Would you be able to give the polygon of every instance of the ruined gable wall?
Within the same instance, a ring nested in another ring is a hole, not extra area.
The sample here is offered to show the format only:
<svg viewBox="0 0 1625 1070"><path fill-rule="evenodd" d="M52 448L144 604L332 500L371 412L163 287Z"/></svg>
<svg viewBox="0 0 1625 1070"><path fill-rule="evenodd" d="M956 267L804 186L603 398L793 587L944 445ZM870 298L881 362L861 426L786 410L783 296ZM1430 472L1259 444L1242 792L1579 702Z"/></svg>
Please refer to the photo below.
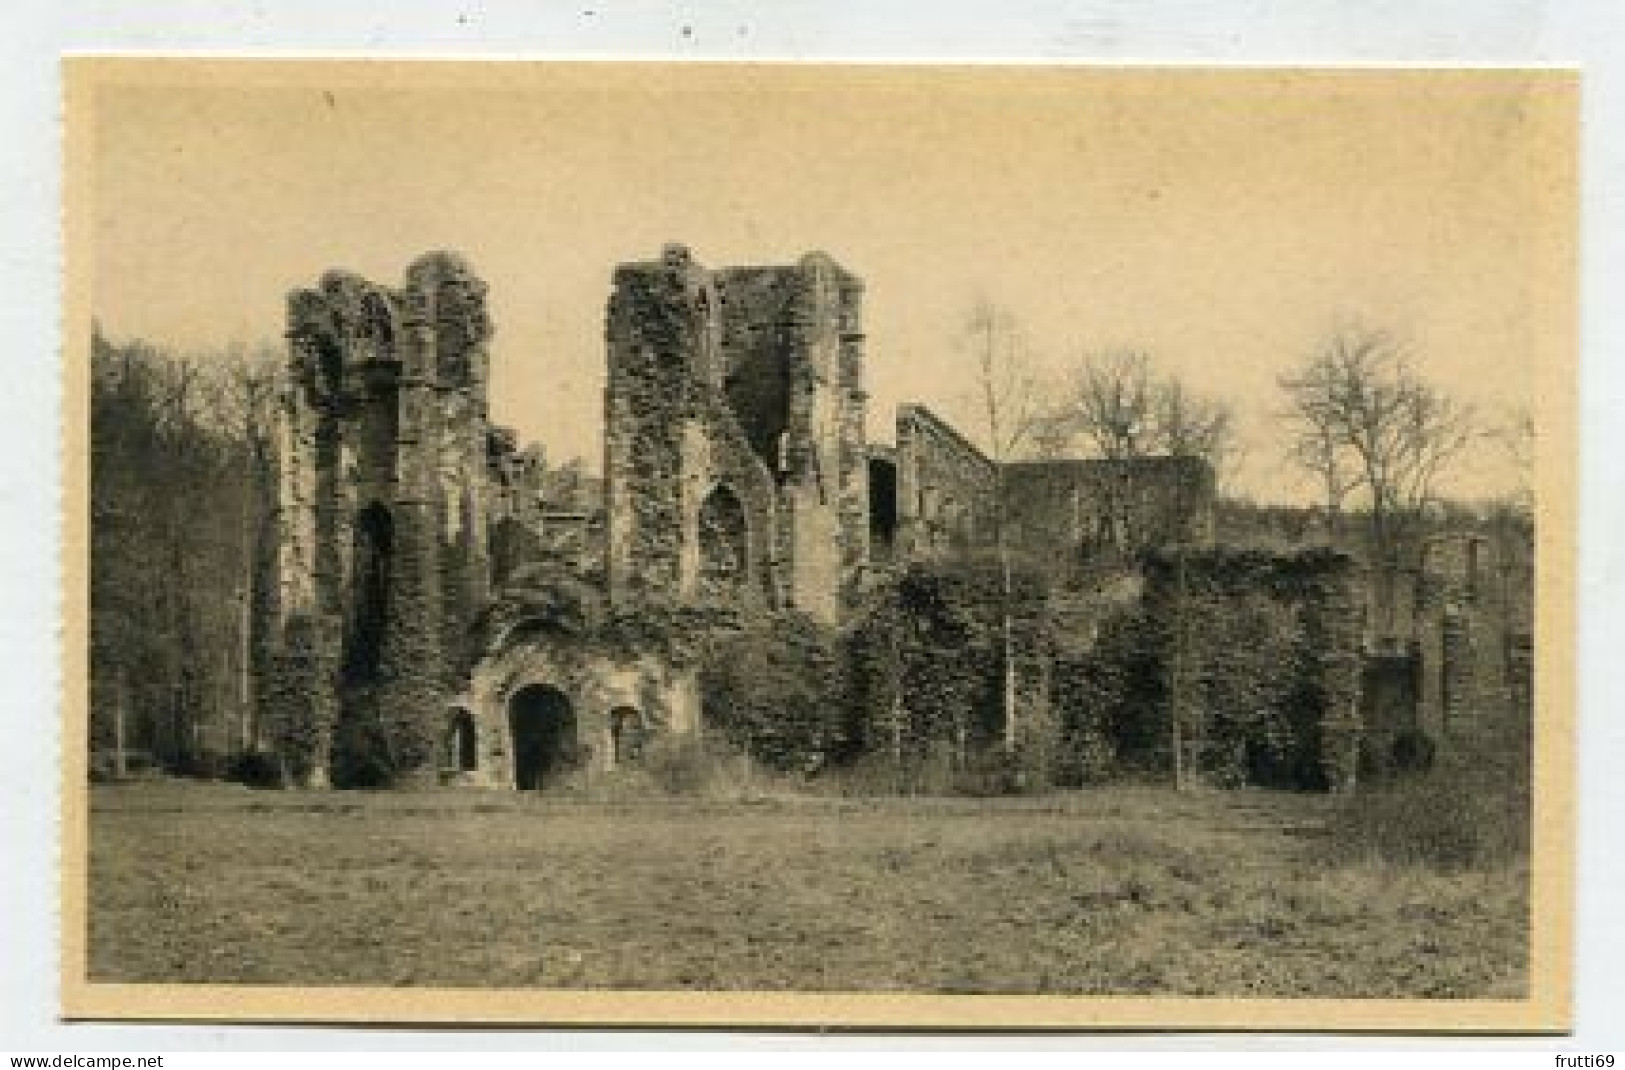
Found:
<svg viewBox="0 0 1625 1070"><path fill-rule="evenodd" d="M997 487L997 472L992 462L942 419L923 406L909 403L898 408L896 430L897 519L896 545L903 558L927 558L991 546L991 515Z"/></svg>
<svg viewBox="0 0 1625 1070"><path fill-rule="evenodd" d="M610 367L606 396L606 440L608 571L613 599L657 591L682 598L694 595L704 556L701 516L708 495L723 484L741 501L748 531L749 588L773 604L794 606L833 623L855 596L867 560L868 506L859 296L862 285L827 257L814 253L791 267L748 267L708 273L677 246L657 260L618 268L606 328Z"/></svg>

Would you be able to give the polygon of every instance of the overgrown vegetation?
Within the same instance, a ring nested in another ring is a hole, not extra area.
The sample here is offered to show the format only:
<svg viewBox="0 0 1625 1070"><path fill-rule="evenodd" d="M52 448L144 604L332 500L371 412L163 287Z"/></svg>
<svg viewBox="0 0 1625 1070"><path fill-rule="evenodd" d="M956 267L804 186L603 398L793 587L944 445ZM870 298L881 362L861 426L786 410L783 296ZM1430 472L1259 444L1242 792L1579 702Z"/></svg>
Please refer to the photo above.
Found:
<svg viewBox="0 0 1625 1070"><path fill-rule="evenodd" d="M1005 566L995 559L971 559L945 563L914 563L873 592L867 609L847 635L855 742L868 756L870 782L889 783L906 792L942 780L939 770L971 792L983 793L1002 783L1006 790L1029 790L1048 783L1047 754L1033 744L1046 728L1033 722L1048 705L1041 674L1030 670L1048 653L1048 623L1043 611L1043 579L1032 571L1011 566L1007 583ZM1007 734L1005 724L1005 650L1016 656L1015 730ZM1002 609L1011 607L1011 642L1006 645ZM889 763L890 776L874 776Z"/></svg>
<svg viewBox="0 0 1625 1070"><path fill-rule="evenodd" d="M1177 627L1167 599L1095 614L1083 625L1091 640L1080 643L1058 602L1076 594L1054 565L1001 552L907 566L869 592L867 606L840 635L790 611L747 618L725 604L685 604L645 592L632 606L609 607L600 579L537 551L511 571L450 665L437 668L397 649L390 662L421 669L424 679L381 680L376 716L348 720L317 701L315 639L294 621L273 657L247 600L269 586L271 363L265 355L188 360L138 344L115 345L96 335L92 357L92 737L99 771L120 739L131 763L173 772L271 779L241 759L258 741L272 746L293 783L329 761L317 752L330 728L334 781L349 786L384 786L436 741L401 731L387 718L439 684L462 677L490 644L561 635L615 654L649 653L701 671L705 713L717 739L773 775L818 776L838 791L995 794L1170 777L1178 737L1190 772L1214 786L1325 787L1323 712L1348 696L1328 694L1326 680L1348 678L1347 628L1334 636L1284 588L1278 563L1332 554L1307 511L1229 503L1228 527L1247 521L1281 545L1230 556L1243 573L1219 588L1198 584L1179 600ZM1505 587L1528 587L1532 537L1527 511L1508 505L1484 516L1443 505L1439 525L1477 525L1495 534ZM1430 777L1405 782L1406 799L1448 787L1484 763L1458 755ZM560 472L570 494L588 503L582 472ZM1398 761L1405 771L1426 767L1425 743L1411 740L1415 761ZM1349 525L1339 538L1359 555L1363 525ZM674 763L670 783L690 781L691 754ZM1110 566L1125 575L1140 567L1125 558ZM1417 804L1432 819L1449 808Z"/></svg>
<svg viewBox="0 0 1625 1070"><path fill-rule="evenodd" d="M813 772L849 756L857 733L847 710L843 651L835 632L802 613L784 610L752 618L736 632L715 643L700 671L703 712L708 728L773 770Z"/></svg>

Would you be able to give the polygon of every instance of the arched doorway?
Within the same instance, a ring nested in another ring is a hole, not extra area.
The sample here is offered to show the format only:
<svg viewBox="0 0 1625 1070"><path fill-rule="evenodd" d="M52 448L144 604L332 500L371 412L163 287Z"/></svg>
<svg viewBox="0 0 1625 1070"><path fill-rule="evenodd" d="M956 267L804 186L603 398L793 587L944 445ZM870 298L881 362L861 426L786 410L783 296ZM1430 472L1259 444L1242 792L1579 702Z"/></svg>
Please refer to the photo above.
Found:
<svg viewBox="0 0 1625 1070"><path fill-rule="evenodd" d="M546 685L531 685L517 691L509 700L509 721L512 738L512 759L515 787L520 790L538 790L574 764L578 751L575 714L567 697L557 688Z"/></svg>
<svg viewBox="0 0 1625 1070"><path fill-rule="evenodd" d="M472 715L466 710L454 708L449 719L446 740L445 768L459 772L470 772L477 769L478 763L476 727Z"/></svg>

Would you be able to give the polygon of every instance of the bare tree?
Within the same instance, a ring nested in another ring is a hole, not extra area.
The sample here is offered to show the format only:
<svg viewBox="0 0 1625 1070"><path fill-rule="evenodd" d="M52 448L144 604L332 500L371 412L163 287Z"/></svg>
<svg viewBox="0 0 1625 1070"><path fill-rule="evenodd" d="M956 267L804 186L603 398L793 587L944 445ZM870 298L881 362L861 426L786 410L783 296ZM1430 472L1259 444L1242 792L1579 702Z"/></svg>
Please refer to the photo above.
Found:
<svg viewBox="0 0 1625 1070"><path fill-rule="evenodd" d="M1287 448L1289 461L1309 472L1318 483L1325 513L1327 533L1334 541L1341 535L1343 505L1360 484L1360 477L1355 465L1337 434L1336 428L1317 411L1292 408L1282 414L1290 427Z"/></svg>
<svg viewBox="0 0 1625 1070"><path fill-rule="evenodd" d="M1016 747L1018 726L1018 707L1013 615L1014 588L1011 557L1004 520L1005 485L1004 472L1006 463L1028 444L1037 425L1036 381L1031 371L1027 342L1012 314L983 299L974 304L965 329L975 365L985 424L989 460L993 461L994 483L989 515L996 557L1001 576L1001 630L1003 677L1003 740L1007 750Z"/></svg>
<svg viewBox="0 0 1625 1070"><path fill-rule="evenodd" d="M235 447L237 468L241 474L238 533L242 573L236 593L238 640L234 653L238 706L237 748L241 752L257 750L261 742L254 716L257 701L253 691L256 652L266 639L255 634L256 623L265 616L255 612L268 597L273 580L276 506L274 445L275 405L284 380L278 353L268 345L252 350L232 347L219 367L215 382L213 410L222 436Z"/></svg>
<svg viewBox="0 0 1625 1070"><path fill-rule="evenodd" d="M1533 415L1527 407L1517 406L1506 412L1500 420L1486 432L1486 437L1501 450L1511 472L1512 484L1505 504L1530 516L1533 512L1534 498L1536 431Z"/></svg>
<svg viewBox="0 0 1625 1070"><path fill-rule="evenodd" d="M1129 462L1156 456L1202 458L1222 479L1239 455L1232 409L1221 400L1196 393L1175 377L1156 375L1150 356L1145 351L1129 349L1086 355L1070 374L1057 399L1045 408L1035 437L1041 454L1053 458L1079 453L1116 461ZM1125 464L1117 470L1117 478L1108 482L1109 506L1119 541L1126 546L1137 545L1143 533L1136 531L1134 466Z"/></svg>
<svg viewBox="0 0 1625 1070"><path fill-rule="evenodd" d="M1081 446L1099 457L1116 460L1137 458L1150 452L1155 414L1154 388L1148 356L1139 350L1117 350L1087 356L1070 373L1060 398L1049 407L1043 418L1042 439L1047 455L1062 455Z"/></svg>
<svg viewBox="0 0 1625 1070"><path fill-rule="evenodd" d="M1329 508L1338 510L1349 494L1360 493L1368 510L1370 547L1377 566L1379 608L1390 626L1393 608L1392 585L1407 546L1418 533L1425 507L1435 501L1441 477L1476 436L1473 412L1419 377L1403 345L1387 332L1356 324L1338 328L1302 368L1279 379L1289 401L1288 420L1294 430L1289 449L1293 458L1323 482Z"/></svg>
<svg viewBox="0 0 1625 1070"><path fill-rule="evenodd" d="M1155 384L1153 395L1152 453L1175 457L1198 457L1207 460L1221 480L1228 474L1240 452L1234 426L1234 414L1229 405L1216 399L1199 395L1191 391L1179 380L1168 377Z"/></svg>

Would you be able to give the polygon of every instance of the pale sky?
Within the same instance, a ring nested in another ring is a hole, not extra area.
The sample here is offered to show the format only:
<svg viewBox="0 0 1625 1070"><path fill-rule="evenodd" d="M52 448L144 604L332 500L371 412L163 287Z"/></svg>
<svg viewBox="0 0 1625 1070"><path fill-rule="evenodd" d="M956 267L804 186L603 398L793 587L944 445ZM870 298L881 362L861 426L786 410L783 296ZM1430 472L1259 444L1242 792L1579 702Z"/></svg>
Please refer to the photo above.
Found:
<svg viewBox="0 0 1625 1070"><path fill-rule="evenodd" d="M917 399L976 432L969 359L958 342L969 306L983 294L1019 318L1045 367L1057 371L1086 351L1126 346L1146 349L1162 369L1238 408L1247 455L1235 489L1269 500L1295 495L1269 419L1281 402L1274 379L1350 316L1403 335L1427 377L1491 414L1533 401L1538 369L1573 363L1574 85L1569 76L1505 71L1312 74L1079 69L537 66L220 64L120 72L94 93L91 306L108 334L194 351L281 338L285 292L342 266L394 285L415 255L438 247L461 251L491 286L494 418L545 444L551 458L599 461L604 307L613 266L681 240L708 266L786 262L821 248L865 280L872 439L889 440L893 407ZM1500 458L1484 449L1449 488L1468 495L1497 492L1508 476Z"/></svg>

